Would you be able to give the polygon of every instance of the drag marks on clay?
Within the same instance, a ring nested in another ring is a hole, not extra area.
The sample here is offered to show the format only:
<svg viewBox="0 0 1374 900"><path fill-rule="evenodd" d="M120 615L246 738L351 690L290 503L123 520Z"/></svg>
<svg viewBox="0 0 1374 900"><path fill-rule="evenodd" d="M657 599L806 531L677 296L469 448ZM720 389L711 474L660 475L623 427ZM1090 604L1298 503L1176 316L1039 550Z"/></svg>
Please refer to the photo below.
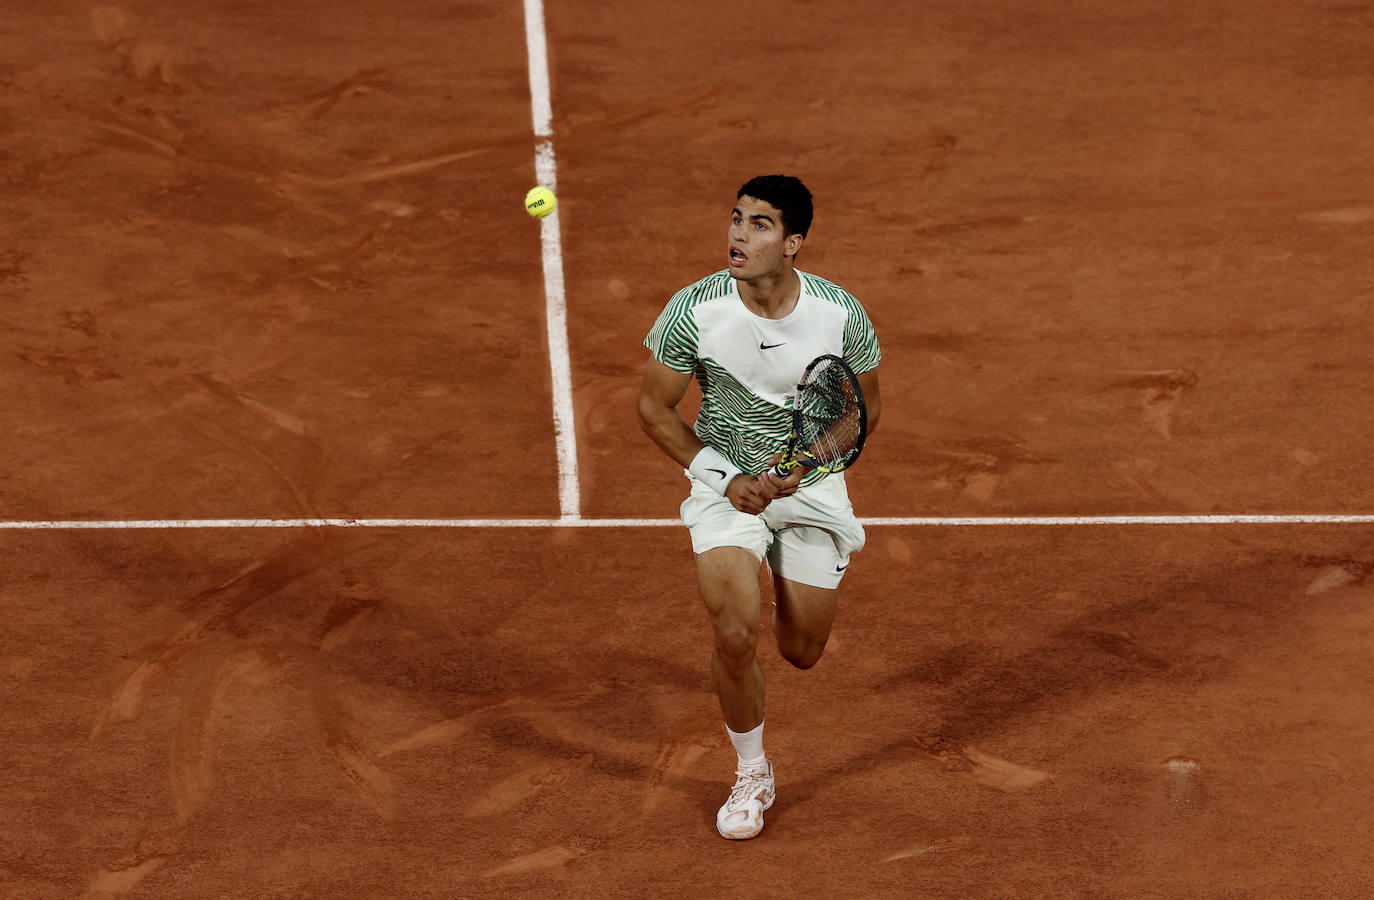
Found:
<svg viewBox="0 0 1374 900"><path fill-rule="evenodd" d="M160 868L177 851L177 840L168 834L149 834L140 842L139 846L92 874L88 883L87 893L83 896L91 899L133 893L144 879Z"/></svg>
<svg viewBox="0 0 1374 900"><path fill-rule="evenodd" d="M318 120L350 98L372 94L390 95L388 90L390 75L386 70L378 68L362 69L342 81L320 91L312 93L302 98L275 105L260 114L263 118L288 117L305 122Z"/></svg>
<svg viewBox="0 0 1374 900"><path fill-rule="evenodd" d="M1036 787L1052 778L1051 774L999 758L978 750L971 746L963 747L963 753L972 766L969 775L977 783L1006 792L1020 792Z"/></svg>
<svg viewBox="0 0 1374 900"><path fill-rule="evenodd" d="M1374 206L1340 208L1312 213L1302 214L1297 217L1301 221L1325 224L1355 225L1374 221Z"/></svg>
<svg viewBox="0 0 1374 900"><path fill-rule="evenodd" d="M396 754L412 752L436 746L441 746L455 742L469 733L478 726L490 720L496 711L511 704L511 702L505 702L485 708L478 709L464 715L431 724L408 736L393 742L380 750L378 756L384 759Z"/></svg>
<svg viewBox="0 0 1374 900"><path fill-rule="evenodd" d="M1358 583L1361 579L1359 575L1344 566L1331 566L1322 569L1303 591L1306 596L1317 596L1335 589Z"/></svg>
<svg viewBox="0 0 1374 900"><path fill-rule="evenodd" d="M1304 556L1299 559L1299 564L1305 568L1318 568L1318 572L1303 591L1306 596L1317 596L1342 587L1360 585L1374 572L1374 563L1343 557Z"/></svg>
<svg viewBox="0 0 1374 900"><path fill-rule="evenodd" d="M1111 463L1111 468L1128 484L1150 499L1167 504L1174 504L1178 501L1164 493L1153 481L1151 476L1159 469L1158 460L1139 458L1131 460L1119 460Z"/></svg>
<svg viewBox="0 0 1374 900"><path fill-rule="evenodd" d="M29 349L21 350L18 354L19 359L38 369L61 376L64 382L70 385L85 383L120 380L122 376L111 368L66 354Z"/></svg>
<svg viewBox="0 0 1374 900"><path fill-rule="evenodd" d="M588 746L604 745L604 736L584 726L560 726L564 711L574 710L607 693L610 689L606 683L595 682L582 689L558 690L545 693L537 691L526 692L487 706L477 708L462 715L429 725L388 745L378 755L383 758L402 752L409 752L453 742L478 727L506 718L522 719L538 729L559 736L572 732L584 737L594 735Z"/></svg>
<svg viewBox="0 0 1374 900"><path fill-rule="evenodd" d="M306 517L314 517L313 506L308 497L308 486L319 465L321 448L308 423L293 414L275 408L254 398L217 374L191 373L178 380L157 386L165 404L180 415L182 421L202 437L259 466L271 480L279 482L289 493L298 510ZM180 395L173 398L174 385L181 388Z"/></svg>
<svg viewBox="0 0 1374 900"><path fill-rule="evenodd" d="M356 637L362 628L371 621L381 606L381 600L370 596L340 597L326 614L319 627L317 637L317 644L321 650L328 652L336 650Z"/></svg>
<svg viewBox="0 0 1374 900"><path fill-rule="evenodd" d="M1083 629L1078 633L1104 652L1144 668L1166 673L1170 667L1170 663L1146 651L1129 634L1091 629Z"/></svg>
<svg viewBox="0 0 1374 900"><path fill-rule="evenodd" d="M90 880L87 896L92 898L104 895L121 895L130 893L135 890L140 882L163 865L168 857L156 856L130 865L124 868L109 868L98 871Z"/></svg>
<svg viewBox="0 0 1374 900"><path fill-rule="evenodd" d="M116 111L71 106L72 111L85 117L92 126L113 138L112 145L155 156L173 161L182 180L195 176L196 184L221 182L225 176L234 181L248 182L265 195L275 198L286 206L337 226L348 225L353 219L328 209L306 193L309 183L328 184L328 180L295 175L285 169L265 169L260 162L250 163L218 147L210 135L190 124L183 128L175 124L165 115L153 115L137 122ZM199 211L204 208L204 201L197 195L195 208ZM195 141L189 141L188 132L195 135ZM149 121L158 128L149 128Z"/></svg>
<svg viewBox="0 0 1374 900"><path fill-rule="evenodd" d="M152 133L147 129L97 113L86 112L93 126L133 146L133 148L169 158L177 158L181 156L180 144L181 134L178 129L174 137L162 137Z"/></svg>
<svg viewBox="0 0 1374 900"><path fill-rule="evenodd" d="M307 437L308 427L304 421L293 415L271 407L255 399L243 392L221 377L214 374L195 374L194 379L214 394L237 403L277 426L298 436Z"/></svg>
<svg viewBox="0 0 1374 900"><path fill-rule="evenodd" d="M368 184L399 179L425 173L450 164L475 158L496 151L500 146L493 145L427 155L420 158L398 163L389 163L360 170L338 177L327 179L296 175L290 176L299 182L319 187L346 185Z"/></svg>
<svg viewBox="0 0 1374 900"><path fill-rule="evenodd" d="M681 741L665 743L653 765L652 772L644 793L641 815L648 816L657 808L666 795L675 790L679 784L688 780L701 761L714 749L704 737L694 737Z"/></svg>
<svg viewBox="0 0 1374 900"><path fill-rule="evenodd" d="M353 540L337 541L315 534L307 534L289 542L267 557L250 564L217 586L193 595L180 603L179 608L194 615L171 639L136 662L133 669L116 688L109 703L97 716L90 736L95 739L110 725L136 718L143 698L150 685L179 661L204 644L229 632L241 614L290 584L362 548L365 544Z"/></svg>
<svg viewBox="0 0 1374 900"><path fill-rule="evenodd" d="M972 839L964 834L938 840L933 843L920 843L898 851L884 858L883 862L892 862L908 859L918 859L940 854L955 852L963 850L970 846Z"/></svg>
<svg viewBox="0 0 1374 900"><path fill-rule="evenodd" d="M519 770L494 785L480 796L463 811L465 818L480 818L499 815L531 800L537 795L553 789L564 783L571 776L590 767L595 759L595 754L589 753L577 759L542 760Z"/></svg>
<svg viewBox="0 0 1374 900"><path fill-rule="evenodd" d="M593 137L599 139L608 134L619 132L635 124L666 116L682 119L695 113L715 109L719 100L731 88L725 82L708 83L644 104L626 109L621 107L617 112L605 111L590 113L569 113L561 123L562 137L566 140L584 126L596 126L596 133Z"/></svg>
<svg viewBox="0 0 1374 900"><path fill-rule="evenodd" d="M363 802L380 818L389 821L396 817L398 809L394 779L382 769L375 757L365 749L350 729L348 719L335 693L317 677L313 689L315 712L324 733L326 745L338 764L346 782Z"/></svg>
<svg viewBox="0 0 1374 900"><path fill-rule="evenodd" d="M564 866L600 848L606 841L605 837L574 835L565 841L513 859L499 866L483 871L482 878L493 878L530 874L536 872Z"/></svg>
<svg viewBox="0 0 1374 900"><path fill-rule="evenodd" d="M230 655L221 665L210 670L183 700L181 714L174 736L172 756L172 785L178 823L185 824L210 795L214 782L215 715L223 704L225 693L237 682L260 684L271 678L278 668L256 650L250 649Z"/></svg>
<svg viewBox="0 0 1374 900"><path fill-rule="evenodd" d="M369 230L339 246L325 252L301 251L284 254L285 258L265 265L254 276L255 285L260 288L298 281L308 281L321 288L336 293L347 290L354 285L339 275L346 263L356 260L369 250L386 229L369 229Z"/></svg>

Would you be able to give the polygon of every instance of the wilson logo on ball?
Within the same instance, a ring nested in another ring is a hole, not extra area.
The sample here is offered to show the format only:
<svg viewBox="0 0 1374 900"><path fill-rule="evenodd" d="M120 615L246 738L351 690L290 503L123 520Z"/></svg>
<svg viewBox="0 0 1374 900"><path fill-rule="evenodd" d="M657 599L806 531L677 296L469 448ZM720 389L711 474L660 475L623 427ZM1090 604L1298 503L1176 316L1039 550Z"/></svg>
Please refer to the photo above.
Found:
<svg viewBox="0 0 1374 900"><path fill-rule="evenodd" d="M527 193L525 199L525 208L530 217L543 218L552 214L557 205L557 199L553 192L544 186L536 186Z"/></svg>

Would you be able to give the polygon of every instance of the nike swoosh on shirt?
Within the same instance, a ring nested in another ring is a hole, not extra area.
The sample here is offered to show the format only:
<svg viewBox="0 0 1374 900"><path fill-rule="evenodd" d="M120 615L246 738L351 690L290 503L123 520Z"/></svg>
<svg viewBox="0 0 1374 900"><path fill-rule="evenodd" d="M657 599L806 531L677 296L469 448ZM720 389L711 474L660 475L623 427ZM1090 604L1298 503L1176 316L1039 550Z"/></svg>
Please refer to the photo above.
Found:
<svg viewBox="0 0 1374 900"><path fill-rule="evenodd" d="M836 565L836 572L842 572L847 568L849 564L847 562L844 566Z"/></svg>
<svg viewBox="0 0 1374 900"><path fill-rule="evenodd" d="M785 342L774 344L761 343L758 347L762 350L772 349L781 346L785 345Z"/></svg>

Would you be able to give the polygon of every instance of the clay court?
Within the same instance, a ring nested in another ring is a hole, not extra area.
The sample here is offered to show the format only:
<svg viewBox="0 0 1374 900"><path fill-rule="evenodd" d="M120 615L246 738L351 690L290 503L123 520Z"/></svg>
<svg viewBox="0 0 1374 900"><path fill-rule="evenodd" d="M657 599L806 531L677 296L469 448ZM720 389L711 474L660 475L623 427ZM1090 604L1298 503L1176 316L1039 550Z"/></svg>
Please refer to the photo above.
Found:
<svg viewBox="0 0 1374 900"><path fill-rule="evenodd" d="M1014 2L552 3L542 11L552 120L540 135L531 23L517 0L298 3L144 0L119 6L10 0L0 27L0 512L1 894L7 897L1359 897L1374 891L1373 824L1374 480L1369 479L1374 281L1374 4L1132 0L1102 4ZM634 419L645 333L674 290L724 266L727 213L744 179L775 170L803 177L818 203L801 267L847 287L867 306L883 346L883 422L848 481L869 540L847 575L832 641L816 669L796 672L763 643L778 799L758 840L726 843L713 830L735 763L709 683L710 626L697 598L687 531L673 523L687 483ZM540 155L556 167L557 216L540 223L521 209Z"/></svg>

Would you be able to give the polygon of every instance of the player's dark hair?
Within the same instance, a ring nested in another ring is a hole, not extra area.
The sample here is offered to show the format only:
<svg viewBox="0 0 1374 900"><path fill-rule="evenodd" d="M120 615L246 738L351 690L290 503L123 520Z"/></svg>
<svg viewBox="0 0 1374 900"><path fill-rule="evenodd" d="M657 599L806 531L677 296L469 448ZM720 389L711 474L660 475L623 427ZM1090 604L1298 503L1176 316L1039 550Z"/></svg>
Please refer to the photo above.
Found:
<svg viewBox="0 0 1374 900"><path fill-rule="evenodd" d="M797 177L774 174L754 177L744 184L737 193L737 198L749 196L767 203L780 210L784 237L796 233L806 238L813 217L812 194Z"/></svg>

